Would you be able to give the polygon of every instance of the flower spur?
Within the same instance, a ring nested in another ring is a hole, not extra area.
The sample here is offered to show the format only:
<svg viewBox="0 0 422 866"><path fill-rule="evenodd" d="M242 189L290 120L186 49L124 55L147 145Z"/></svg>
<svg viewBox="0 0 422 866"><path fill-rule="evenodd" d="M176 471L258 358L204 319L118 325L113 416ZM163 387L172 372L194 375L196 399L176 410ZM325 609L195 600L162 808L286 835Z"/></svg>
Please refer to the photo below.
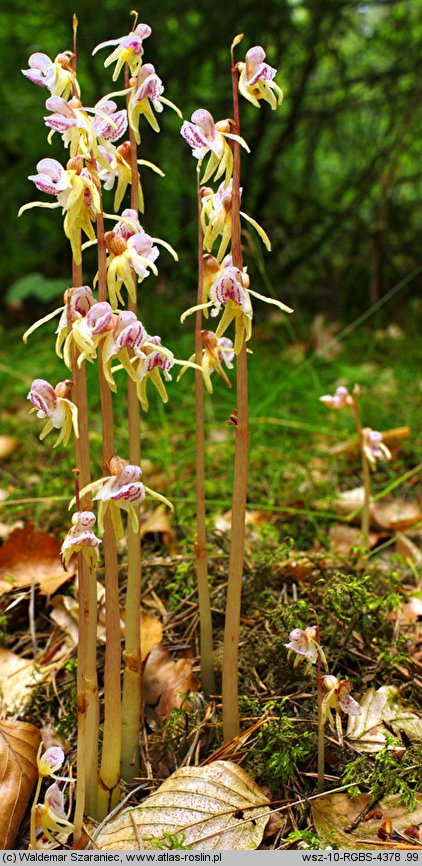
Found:
<svg viewBox="0 0 422 866"><path fill-rule="evenodd" d="M65 446L67 445L73 428L75 436L79 438L78 425L78 413L76 405L68 399L69 390L72 383L68 380L59 382L54 389L46 380L37 379L32 382L27 398L32 404L34 408L30 411L37 412L37 417L46 421L39 438L43 440L53 429L59 429L60 433L53 447L57 447L61 442Z"/></svg>

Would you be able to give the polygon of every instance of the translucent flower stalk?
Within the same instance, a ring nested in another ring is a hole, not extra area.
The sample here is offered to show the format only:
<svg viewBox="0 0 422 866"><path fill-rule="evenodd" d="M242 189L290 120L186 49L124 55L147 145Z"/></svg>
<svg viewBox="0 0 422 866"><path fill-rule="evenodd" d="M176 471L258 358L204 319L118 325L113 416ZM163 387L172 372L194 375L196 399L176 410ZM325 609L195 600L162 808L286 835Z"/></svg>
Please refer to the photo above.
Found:
<svg viewBox="0 0 422 866"><path fill-rule="evenodd" d="M375 467L379 459L387 461L391 459L391 453L382 440L382 434L378 431L362 426L359 400L360 394L360 387L356 384L351 394L345 386L339 386L334 395L323 395L320 399L327 407L336 410L348 407L352 410L355 420L361 457L363 480L364 495L361 520L361 530L364 542L368 544L370 525L371 488L370 470Z"/></svg>

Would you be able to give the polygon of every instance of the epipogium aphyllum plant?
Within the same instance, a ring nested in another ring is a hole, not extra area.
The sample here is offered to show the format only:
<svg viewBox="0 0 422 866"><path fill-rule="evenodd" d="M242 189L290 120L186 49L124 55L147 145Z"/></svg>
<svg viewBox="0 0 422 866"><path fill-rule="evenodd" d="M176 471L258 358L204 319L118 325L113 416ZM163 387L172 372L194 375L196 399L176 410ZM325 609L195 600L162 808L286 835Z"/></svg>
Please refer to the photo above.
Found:
<svg viewBox="0 0 422 866"><path fill-rule="evenodd" d="M290 640L285 646L289 650L289 654L294 653L296 657L294 663L295 668L300 661L306 661L306 674L315 666L316 670L317 700L317 791L321 793L324 789L325 775L325 725L328 720L330 726L337 734L339 745L343 746L343 737L341 719L342 712L351 716L360 715L362 711L360 705L351 696L352 685L349 679L338 680L335 676L328 674L328 668L326 656L320 644L319 626L311 626L304 629L298 628L293 629L289 635Z"/></svg>
<svg viewBox="0 0 422 866"><path fill-rule="evenodd" d="M337 410L347 407L351 408L355 421L361 457L363 480L363 499L361 521L361 530L364 543L368 545L370 524L371 489L370 470L376 468L377 460L391 460L391 454L384 442L381 433L371 428L362 426L360 407L360 386L355 385L351 394L345 386L339 386L334 395L324 395L319 398L328 408Z"/></svg>
<svg viewBox="0 0 422 866"><path fill-rule="evenodd" d="M75 834L80 834L84 810L103 818L118 799L120 790L121 722L123 718L125 744L130 743L122 760L127 779L136 772L140 717L139 605L134 603L140 594L139 505L147 493L169 504L168 500L144 486L139 461L133 462L140 423L133 406L134 395L148 409L147 384L150 379L164 400L168 399L161 375L171 380L170 369L176 362L171 352L161 345L160 337L149 335L133 309L118 309L119 302L123 307L122 286L126 287L132 306L136 301L136 285L158 270L154 264L159 254L156 242L173 252L169 244L150 237L140 226L137 207L124 210L121 216L103 214L101 182L109 190L116 183L115 205L120 204L128 184L140 191L136 153L127 159L133 152L131 139L118 147L114 144L127 130L127 109L118 111L116 104L106 96L92 108L84 108L76 75L76 19L73 51L61 52L53 62L41 52L31 56L26 77L51 91L45 107L53 113L44 119L52 133L58 130L70 157L65 167L54 159L42 159L31 179L38 189L57 198L55 203L33 202L23 207L20 212L35 206L63 208L64 230L72 249L72 287L66 290L63 306L29 328L24 339L37 327L60 313L55 349L71 371L72 379L61 382L54 388L42 378L34 381L28 396L40 417L47 421L41 434L42 438L55 428L61 431L57 442L67 443L73 428L77 477L75 503L77 509L61 549L65 565L77 553L79 593L78 694L78 744ZM101 766L98 775L98 692L96 674L96 570L100 540L94 533L95 516L91 510L92 498L99 503L98 521L104 555L106 591L106 651L104 681L104 723ZM131 541L130 587L126 602L126 668L132 671L131 688L124 686L122 712L120 692L121 647L116 540L124 534L121 511L127 511ZM85 363L98 361L103 443L103 477L91 483L88 429L88 414ZM129 463L115 455L112 392L117 390L113 373L124 368L132 384L130 413L132 418ZM117 45L112 58L127 64L136 80L130 82L132 91L142 76L142 40L151 33L149 26L140 24L127 36L112 42ZM83 285L81 232L98 247L98 300L89 286ZM104 233L104 217L114 219L113 231ZM141 99L145 115L149 109Z"/></svg>
<svg viewBox="0 0 422 866"><path fill-rule="evenodd" d="M196 312L196 361L201 362L210 391L210 372L215 368L222 378L226 378L222 365L225 357L231 362L233 350L236 357L236 400L237 404L231 538L223 654L223 733L226 742L239 734L238 691L238 655L248 469L248 448L249 438L247 344L252 334L252 309L251 296L276 305L283 311L291 312L290 308L278 301L264 297L250 288L250 280L243 263L240 220L241 216L254 226L269 250L269 239L257 222L240 210L241 189L240 180L240 148L250 151L240 134L239 92L257 108L264 99L275 109L282 99L282 92L274 80L277 71L265 63L265 51L259 46L252 47L246 54L245 62L235 63L234 50L244 36L240 35L232 42L231 55L233 118L216 122L206 109L196 111L189 122L183 123L182 135L191 146L200 167L205 157L209 157L201 183L225 177L215 194L209 187L201 188L201 199L199 239L208 254L218 242L216 257L206 256L199 268L198 304L182 315L182 322L189 313ZM202 392L197 389L197 421L201 429L197 431L197 470L203 473L203 427ZM215 332L203 331L204 349L200 353L201 313L210 309L213 317L224 311ZM209 602L205 565L197 576L204 587L202 592L201 619L210 621ZM235 329L233 344L221 343L232 321ZM200 543L198 523L198 554L206 562L203 552L205 541L204 531ZM202 498L204 486L197 482L198 499ZM197 512L201 514L201 504L198 500ZM209 635L208 624L204 632Z"/></svg>

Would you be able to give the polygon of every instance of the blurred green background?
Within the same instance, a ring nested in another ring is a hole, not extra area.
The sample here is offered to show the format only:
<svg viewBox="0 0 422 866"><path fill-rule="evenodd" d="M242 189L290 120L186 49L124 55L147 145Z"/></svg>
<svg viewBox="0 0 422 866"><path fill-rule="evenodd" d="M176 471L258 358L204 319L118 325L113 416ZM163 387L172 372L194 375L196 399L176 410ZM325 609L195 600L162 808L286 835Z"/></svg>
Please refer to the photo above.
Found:
<svg viewBox="0 0 422 866"><path fill-rule="evenodd" d="M244 209L260 221L272 237L273 255L264 255L253 233L247 232L248 265L256 288L271 293L310 315L320 311L348 322L416 268L420 260L422 163L420 47L422 35L422 0L287 0L194 2L190 0L143 0L139 18L152 26L153 34L145 43L145 61L153 62L166 87L165 95L178 105L187 119L197 107L207 107L217 120L230 115L229 46L234 35L242 31L246 36L238 51L239 60L250 45L263 44L269 63L279 68L277 80L285 92L284 105L275 113L266 105L259 111L242 101L242 131L253 152L243 160ZM38 0L33 5L16 0L13 6L0 12L0 90L3 115L0 184L2 219L1 316L8 325L38 317L40 301L53 306L69 280L70 256L58 211L33 210L17 218L18 207L35 198L45 198L27 179L40 159L49 155L65 161L58 135L49 147L42 118L48 91L32 84L20 74L32 52L43 51L52 57L71 46L73 11L79 16L79 73L84 103L89 106L116 87L103 64L108 50L90 56L97 42L125 34L131 29L130 5L108 0L99 5L83 0L53 4L51 0ZM161 254L159 282L142 287L143 303L168 310L169 324L163 323L163 336L176 326L178 312L190 304L195 288L195 160L179 133L180 121L169 108L161 116L162 133L158 136L144 126L141 157L154 160L166 172L165 180L145 171L145 230L170 241L180 254L178 266ZM420 295L422 272L402 290L396 302ZM91 283L95 266L92 254L86 257L84 280ZM110 193L105 208L113 209Z"/></svg>

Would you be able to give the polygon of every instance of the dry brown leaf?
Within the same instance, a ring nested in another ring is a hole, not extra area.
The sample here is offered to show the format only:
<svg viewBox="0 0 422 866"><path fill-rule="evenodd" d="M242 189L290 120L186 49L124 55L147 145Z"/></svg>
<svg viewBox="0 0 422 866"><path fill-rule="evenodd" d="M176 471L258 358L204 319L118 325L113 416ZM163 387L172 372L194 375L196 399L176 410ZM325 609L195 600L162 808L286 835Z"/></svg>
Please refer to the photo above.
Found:
<svg viewBox="0 0 422 866"><path fill-rule="evenodd" d="M56 596L52 601L51 619L65 633L67 648L72 650L78 645L78 626L79 606L78 601L69 596ZM141 636L141 654L142 662L146 659L154 646L162 641L162 625L156 618L141 610L140 632ZM101 607L97 631L97 635L100 642L105 643L106 637L104 616ZM104 589L101 584L97 584L97 597L100 605L104 595ZM123 640L125 634L124 613L122 608L121 615L121 635Z"/></svg>
<svg viewBox="0 0 422 866"><path fill-rule="evenodd" d="M19 445L19 440L12 436L0 435L0 461L5 460L14 452Z"/></svg>
<svg viewBox="0 0 422 866"><path fill-rule="evenodd" d="M340 492L332 502L330 507L338 514L346 516L357 510L362 508L364 501L364 487L358 487ZM320 507L321 503L315 503L315 507Z"/></svg>
<svg viewBox="0 0 422 866"><path fill-rule="evenodd" d="M313 820L318 834L324 843L346 850L354 849L373 850L379 842L379 848L384 847L377 836L380 826L380 817L372 817L349 834L344 831L371 802L370 795L364 794L352 799L345 793L328 795L313 801L311 805ZM398 795L391 796L382 800L376 807L382 811L384 817L388 816L391 820L393 827L401 832L411 823L418 824L422 821L422 794L415 794L418 804L415 810L410 813L400 804ZM360 841L364 837L373 845ZM394 842L389 842L389 847L394 848Z"/></svg>
<svg viewBox="0 0 422 866"><path fill-rule="evenodd" d="M140 535L142 540L147 534L156 534L161 535L162 543L169 548L170 552L175 552L177 548L175 532L172 526L167 507L163 505L158 507L151 513L141 523Z"/></svg>
<svg viewBox="0 0 422 866"><path fill-rule="evenodd" d="M65 582L74 576L75 572L71 562L68 573L63 568L60 557L61 544L55 537L35 528L33 523L28 523L22 528L16 528L10 535L8 540L0 549L0 592L8 592L16 588L25 588L31 586L33 580L41 595L49 595L53 593Z"/></svg>
<svg viewBox="0 0 422 866"><path fill-rule="evenodd" d="M347 555L351 553L353 549L362 548L362 532L358 528L342 524L332 524L329 530L329 536L330 546L343 555ZM369 547L375 546L379 539L379 534L374 533L370 533L368 539Z"/></svg>
<svg viewBox="0 0 422 866"><path fill-rule="evenodd" d="M151 651L145 665L142 682L144 700L146 704L154 707L155 714L160 722L164 722L169 715L171 710L182 705L183 697L187 691L196 692L200 684L192 672L192 661L187 658L180 658L174 661L169 653L162 644L158 644Z"/></svg>
<svg viewBox="0 0 422 866"><path fill-rule="evenodd" d="M29 659L23 659L16 654L4 648L0 648L0 710L10 715L20 713L26 706L37 683L43 677L34 665L33 661Z"/></svg>
<svg viewBox="0 0 422 866"><path fill-rule="evenodd" d="M270 515L269 511L247 510L245 516L245 526L255 526L264 524L268 524ZM214 521L215 528L222 533L228 533L231 529L232 513L231 510L217 516Z"/></svg>
<svg viewBox="0 0 422 866"><path fill-rule="evenodd" d="M393 731L399 738L402 731L406 734L410 741L422 741L422 717L404 704L397 687L390 685L385 685L376 690L372 687L368 690L360 701L362 711L361 715L353 717L349 716L347 731L348 743L358 752L377 752L386 746L386 739Z"/></svg>
<svg viewBox="0 0 422 866"><path fill-rule="evenodd" d="M12 849L19 826L24 816L38 776L36 761L36 757L41 737L39 732L33 725L18 721L2 720L0 726L0 849Z"/></svg>
<svg viewBox="0 0 422 866"><path fill-rule="evenodd" d="M177 836L181 844L195 850L209 850L222 848L226 850L255 850L261 842L269 816L268 799L250 776L240 767L230 761L217 761L205 767L184 767L178 770L163 783L155 793L149 796L137 807L126 810L105 826L94 841L100 850L153 849L152 839L166 841L165 833Z"/></svg>
<svg viewBox="0 0 422 866"><path fill-rule="evenodd" d="M399 499L395 499L389 502L378 502L372 505L371 510L371 516L374 522L379 526L390 531L396 531L406 529L417 523L422 521L422 509L419 502Z"/></svg>

